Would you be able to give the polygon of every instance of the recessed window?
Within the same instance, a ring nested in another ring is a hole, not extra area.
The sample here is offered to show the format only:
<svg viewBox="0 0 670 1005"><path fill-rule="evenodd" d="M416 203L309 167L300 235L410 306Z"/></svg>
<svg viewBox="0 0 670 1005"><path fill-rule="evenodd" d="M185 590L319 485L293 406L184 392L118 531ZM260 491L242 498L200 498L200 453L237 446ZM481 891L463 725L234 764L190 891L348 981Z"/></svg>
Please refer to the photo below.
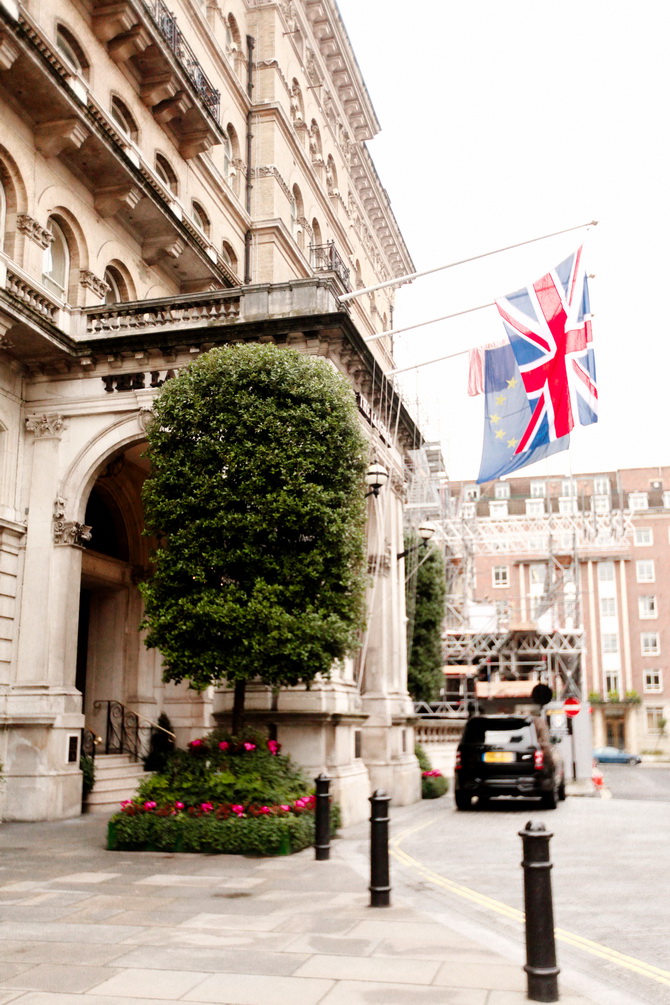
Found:
<svg viewBox="0 0 670 1005"><path fill-rule="evenodd" d="M658 616L656 596L654 595L638 596L639 616L642 619L653 619Z"/></svg>
<svg viewBox="0 0 670 1005"><path fill-rule="evenodd" d="M225 240L222 244L222 257L225 263L230 267L233 272L237 271L238 260L230 243Z"/></svg>
<svg viewBox="0 0 670 1005"><path fill-rule="evenodd" d="M598 578L600 582L612 582L615 577L614 562L600 562L598 565Z"/></svg>
<svg viewBox="0 0 670 1005"><path fill-rule="evenodd" d="M645 492L632 492L628 494L628 503L630 511L640 511L648 509L648 494Z"/></svg>
<svg viewBox="0 0 670 1005"><path fill-rule="evenodd" d="M42 277L43 283L53 292L62 299L66 299L67 295L70 264L70 256L68 244L63 230L55 219L50 218L47 223L47 229L51 234L53 239L43 253Z"/></svg>
<svg viewBox="0 0 670 1005"><path fill-rule="evenodd" d="M203 207L198 203L195 200L192 205L192 214L193 220L197 227L205 236L209 236L210 232L210 221Z"/></svg>
<svg viewBox="0 0 670 1005"><path fill-rule="evenodd" d="M616 616L616 597L605 596L600 598L600 611L601 617L609 617Z"/></svg>
<svg viewBox="0 0 670 1005"><path fill-rule="evenodd" d="M500 500L489 500L489 515L493 518L506 518L509 514L509 503L505 498Z"/></svg>
<svg viewBox="0 0 670 1005"><path fill-rule="evenodd" d="M561 496L566 497L577 497L577 482L573 479L563 479L561 486Z"/></svg>
<svg viewBox="0 0 670 1005"><path fill-rule="evenodd" d="M531 498L540 498L544 499L546 496L546 483L543 481L531 481L530 486L530 494Z"/></svg>
<svg viewBox="0 0 670 1005"><path fill-rule="evenodd" d="M494 566L492 572L492 585L497 588L508 587L509 583L509 571L508 566Z"/></svg>
<svg viewBox="0 0 670 1005"><path fill-rule="evenodd" d="M592 507L594 512L599 515L609 513L611 509L611 498L607 495L597 495L592 498Z"/></svg>
<svg viewBox="0 0 670 1005"><path fill-rule="evenodd" d="M614 672L609 672L605 674L605 689L607 694L610 695L614 694L618 696L620 689L619 671Z"/></svg>
<svg viewBox="0 0 670 1005"><path fill-rule="evenodd" d="M659 632L642 632L640 636L641 644L641 652L643 656L648 655L656 655L660 653L660 647Z"/></svg>
<svg viewBox="0 0 670 1005"><path fill-rule="evenodd" d="M660 692L663 690L662 677L662 671L659 669L652 669L644 671L644 692Z"/></svg>
<svg viewBox="0 0 670 1005"><path fill-rule="evenodd" d="M574 515L578 513L577 505L577 501L576 497L569 496L561 496L558 501L560 515Z"/></svg>
<svg viewBox="0 0 670 1005"><path fill-rule="evenodd" d="M114 121L124 135L133 140L137 139L138 130L134 118L125 104L122 100L114 96L111 101L111 114Z"/></svg>
<svg viewBox="0 0 670 1005"><path fill-rule="evenodd" d="M105 295L105 303L110 304L126 302L130 299L127 283L119 270L113 266L108 266L105 270L104 275L104 279L109 288Z"/></svg>
<svg viewBox="0 0 670 1005"><path fill-rule="evenodd" d="M609 478L601 476L594 478L594 495L601 495L610 496L610 485Z"/></svg>
<svg viewBox="0 0 670 1005"><path fill-rule="evenodd" d="M605 654L610 654L617 653L619 649L618 640L618 633L603 633L602 638L602 652Z"/></svg>
<svg viewBox="0 0 670 1005"><path fill-rule="evenodd" d="M534 563L530 565L529 574L529 578L530 584L536 586L540 585L544 586L547 572L547 566L542 563Z"/></svg>
<svg viewBox="0 0 670 1005"><path fill-rule="evenodd" d="M655 582L655 568L653 559L640 559L636 561L636 574L637 582Z"/></svg>
<svg viewBox="0 0 670 1005"><path fill-rule="evenodd" d="M56 31L56 46L60 54L73 72L83 76L88 68L88 63L81 47L78 42L69 30L59 25Z"/></svg>
<svg viewBox="0 0 670 1005"><path fill-rule="evenodd" d="M468 485L464 487L463 496L464 500L469 501L475 501L479 499L481 493L479 485Z"/></svg>
<svg viewBox="0 0 670 1005"><path fill-rule="evenodd" d="M496 500L508 500L511 496L511 487L509 483L505 482L497 482L494 487L494 496Z"/></svg>
<svg viewBox="0 0 670 1005"><path fill-rule="evenodd" d="M462 504L461 509L461 516L465 519L471 519L476 518L477 514L477 506L476 502L472 501L467 501Z"/></svg>
<svg viewBox="0 0 670 1005"><path fill-rule="evenodd" d="M156 154L155 167L156 173L160 179L172 194L177 194L178 190L178 184L176 174L168 161L162 154Z"/></svg>
<svg viewBox="0 0 670 1005"><path fill-rule="evenodd" d="M545 513L545 500L541 497L535 497L537 498L526 499L525 508L526 506L526 515L533 516L543 516Z"/></svg>
<svg viewBox="0 0 670 1005"><path fill-rule="evenodd" d="M648 732L656 732L660 733L665 718L664 713L664 709L661 707L647 707L645 710L646 726Z"/></svg>
<svg viewBox="0 0 670 1005"><path fill-rule="evenodd" d="M647 527L634 528L634 544L637 546L651 546L653 543L653 530Z"/></svg>

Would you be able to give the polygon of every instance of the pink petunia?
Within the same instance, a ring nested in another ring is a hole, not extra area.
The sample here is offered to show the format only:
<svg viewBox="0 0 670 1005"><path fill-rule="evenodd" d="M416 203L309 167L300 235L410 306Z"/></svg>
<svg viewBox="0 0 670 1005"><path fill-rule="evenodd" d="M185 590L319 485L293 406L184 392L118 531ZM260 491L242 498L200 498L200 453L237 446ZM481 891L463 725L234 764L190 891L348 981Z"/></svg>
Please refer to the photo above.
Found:
<svg viewBox="0 0 670 1005"><path fill-rule="evenodd" d="M259 808L259 814L268 814L271 812L269 807L267 806L263 806Z"/></svg>
<svg viewBox="0 0 670 1005"><path fill-rule="evenodd" d="M203 744L203 740L201 739L195 739L191 741L190 741L188 745L190 749L196 749L202 746Z"/></svg>
<svg viewBox="0 0 670 1005"><path fill-rule="evenodd" d="M256 749L256 744L247 741L247 742L244 743L244 749L247 751L252 751Z"/></svg>
<svg viewBox="0 0 670 1005"><path fill-rule="evenodd" d="M155 801L145 801L143 805L143 808L148 811L152 810L156 808L157 804Z"/></svg>
<svg viewBox="0 0 670 1005"><path fill-rule="evenodd" d="M177 810L182 810L186 807L184 803L179 801L175 801L174 805L174 809Z"/></svg>
<svg viewBox="0 0 670 1005"><path fill-rule="evenodd" d="M291 808L289 805L285 804L281 804L279 808L281 811L286 813L290 812Z"/></svg>
<svg viewBox="0 0 670 1005"><path fill-rule="evenodd" d="M122 801L121 800L120 807L123 809L131 805L132 805L132 800L127 799Z"/></svg>
<svg viewBox="0 0 670 1005"><path fill-rule="evenodd" d="M239 804L231 805L231 811L240 817L244 816L245 811L243 806Z"/></svg>
<svg viewBox="0 0 670 1005"><path fill-rule="evenodd" d="M277 741L273 740L268 740L267 745L269 751L271 755L276 756L279 752L281 745Z"/></svg>
<svg viewBox="0 0 670 1005"><path fill-rule="evenodd" d="M220 750L225 751L229 749L229 743L226 741L223 741L219 742L218 746Z"/></svg>

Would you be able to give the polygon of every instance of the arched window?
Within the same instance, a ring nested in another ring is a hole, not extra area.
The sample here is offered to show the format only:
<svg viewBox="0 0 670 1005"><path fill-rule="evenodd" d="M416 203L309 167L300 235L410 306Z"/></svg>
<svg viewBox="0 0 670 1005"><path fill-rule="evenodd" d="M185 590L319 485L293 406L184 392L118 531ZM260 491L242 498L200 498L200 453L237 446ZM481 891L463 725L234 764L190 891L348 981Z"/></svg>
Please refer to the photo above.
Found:
<svg viewBox="0 0 670 1005"><path fill-rule="evenodd" d="M225 20L225 47L226 55L230 62L235 65L237 56L241 49L241 35L236 20L231 13Z"/></svg>
<svg viewBox="0 0 670 1005"><path fill-rule="evenodd" d="M134 141L137 140L138 131L136 123L131 113L123 101L114 95L111 100L111 114L115 123L123 134Z"/></svg>
<svg viewBox="0 0 670 1005"><path fill-rule="evenodd" d="M43 253L42 280L44 285L63 299L67 299L70 265L70 252L64 232L58 223L53 217L47 221L47 229L51 234L53 239Z"/></svg>
<svg viewBox="0 0 670 1005"><path fill-rule="evenodd" d="M130 299L128 289L127 283L119 269L110 265L105 270L104 275L104 279L109 288L105 295L105 303L108 304L126 302Z"/></svg>
<svg viewBox="0 0 670 1005"><path fill-rule="evenodd" d="M176 175L168 160L162 154L156 154L155 167L156 173L160 179L168 189L171 192L176 195L178 192L178 184Z"/></svg>
<svg viewBox="0 0 670 1005"><path fill-rule="evenodd" d="M56 46L60 55L62 56L72 71L85 77L89 66L89 64L79 43L69 30L60 24L56 31Z"/></svg>
<svg viewBox="0 0 670 1005"><path fill-rule="evenodd" d="M7 200L4 185L0 178L0 250L4 248L7 212Z"/></svg>
<svg viewBox="0 0 670 1005"><path fill-rule="evenodd" d="M223 240L222 247L222 257L224 262L233 272L237 273L238 260L232 247L229 242Z"/></svg>
<svg viewBox="0 0 670 1005"><path fill-rule="evenodd" d="M321 229L318 222L315 217L312 222L312 239L313 245L318 246L323 244Z"/></svg>
<svg viewBox="0 0 670 1005"><path fill-rule="evenodd" d="M193 220L197 227L205 236L209 236L211 227L209 218L203 207L199 203L194 200L192 204L192 214Z"/></svg>

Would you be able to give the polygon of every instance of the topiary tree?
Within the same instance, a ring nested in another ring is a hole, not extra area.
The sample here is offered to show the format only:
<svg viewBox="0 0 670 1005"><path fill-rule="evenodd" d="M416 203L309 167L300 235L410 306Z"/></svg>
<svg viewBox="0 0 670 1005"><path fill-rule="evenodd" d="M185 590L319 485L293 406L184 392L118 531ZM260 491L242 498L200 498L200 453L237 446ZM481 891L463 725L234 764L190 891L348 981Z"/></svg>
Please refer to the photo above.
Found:
<svg viewBox="0 0 670 1005"><path fill-rule="evenodd" d="M158 539L152 576L141 585L145 606L146 645L161 649L165 680L189 682L197 690L224 680L235 686L234 731L240 730L246 681L255 679L274 687L310 682L354 649L365 620L364 485L367 451L350 385L328 363L282 347L253 344L213 348L164 386L154 405L154 418L147 431L151 471L143 489L146 529Z"/></svg>
<svg viewBox="0 0 670 1005"><path fill-rule="evenodd" d="M443 673L442 630L445 613L446 587L444 560L440 551L435 547L429 545L426 555L421 548L415 572L409 575L407 583L407 607L415 613L408 623L408 690L414 701L431 701L438 697L444 683ZM408 550L414 546L411 540L405 545Z"/></svg>

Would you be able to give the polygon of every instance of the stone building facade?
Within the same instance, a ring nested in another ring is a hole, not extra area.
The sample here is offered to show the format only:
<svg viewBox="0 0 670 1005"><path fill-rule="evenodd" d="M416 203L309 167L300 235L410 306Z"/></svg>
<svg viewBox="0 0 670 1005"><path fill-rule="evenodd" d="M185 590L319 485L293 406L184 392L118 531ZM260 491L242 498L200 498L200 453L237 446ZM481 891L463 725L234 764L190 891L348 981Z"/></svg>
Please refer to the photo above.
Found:
<svg viewBox="0 0 670 1005"><path fill-rule="evenodd" d="M470 610L479 618L478 630L502 637L508 632L568 633L581 640L579 677L583 700L590 702L594 745L613 745L636 752L670 749L666 723L670 715L668 653L670 649L670 466L574 474L570 477L514 476L483 485L452 483L450 505L451 551L457 570L460 608L467 607L466 595L478 602Z"/></svg>
<svg viewBox="0 0 670 1005"><path fill-rule="evenodd" d="M142 535L141 485L147 470L142 448L153 399L165 381L211 346L237 340L270 341L326 358L352 382L371 454L390 474L388 485L369 499L370 620L360 653L328 681L271 695L252 689L248 707L310 771L330 771L346 821L364 817L371 788L385 787L399 804L420 796L406 678L402 536L405 456L421 437L384 371L393 365L391 338L365 343L365 336L392 328L393 288L340 303L340 295L412 272L412 263L365 143L379 130L375 113L334 0L179 0L168 9L161 0L0 1L0 358L0 757L5 773L5 817L16 819L64 818L81 812L79 744L83 727L103 733L106 702L118 701L152 721L165 710L183 743L227 715L229 695L225 688L199 695L162 682L160 656L144 648L138 629L142 612L137 583L149 568L149 543Z"/></svg>

